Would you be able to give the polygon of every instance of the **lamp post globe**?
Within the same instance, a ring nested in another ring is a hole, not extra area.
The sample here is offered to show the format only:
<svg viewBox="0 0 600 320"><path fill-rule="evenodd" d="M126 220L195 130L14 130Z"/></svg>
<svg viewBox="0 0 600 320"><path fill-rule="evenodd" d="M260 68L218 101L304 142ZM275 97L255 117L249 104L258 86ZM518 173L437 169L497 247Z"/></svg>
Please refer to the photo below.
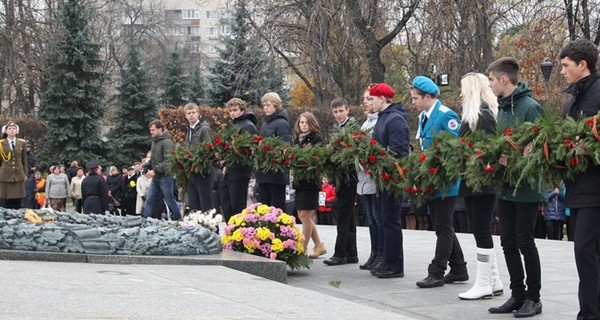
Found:
<svg viewBox="0 0 600 320"><path fill-rule="evenodd" d="M546 90L546 98L550 97L549 96L549 84L550 78L554 65L547 59L546 59L540 64L540 68L542 72L544 78Z"/></svg>

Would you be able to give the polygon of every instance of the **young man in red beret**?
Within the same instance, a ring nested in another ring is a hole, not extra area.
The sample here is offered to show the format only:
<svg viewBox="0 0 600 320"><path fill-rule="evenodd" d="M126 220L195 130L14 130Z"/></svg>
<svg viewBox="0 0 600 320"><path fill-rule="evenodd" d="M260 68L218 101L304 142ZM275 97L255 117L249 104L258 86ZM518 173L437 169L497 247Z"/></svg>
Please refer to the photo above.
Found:
<svg viewBox="0 0 600 320"><path fill-rule="evenodd" d="M403 103L392 104L391 100L395 95L394 90L387 84L381 83L373 86L369 89L369 93L374 111L378 113L378 118L373 131L373 138L384 147L388 147L396 158L406 157L409 153L409 128ZM371 270L371 273L379 278L395 278L404 276L403 239L401 217L401 210L402 198L392 194L385 190L380 190L380 210L375 211L381 223L379 242L383 245L383 264Z"/></svg>

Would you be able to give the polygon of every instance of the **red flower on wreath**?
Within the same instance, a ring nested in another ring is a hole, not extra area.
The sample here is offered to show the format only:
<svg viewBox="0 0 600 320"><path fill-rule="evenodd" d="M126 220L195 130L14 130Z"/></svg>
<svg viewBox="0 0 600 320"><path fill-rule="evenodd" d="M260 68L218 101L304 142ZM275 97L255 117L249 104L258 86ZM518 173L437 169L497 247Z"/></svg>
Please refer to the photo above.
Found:
<svg viewBox="0 0 600 320"><path fill-rule="evenodd" d="M372 139L369 141L371 145L376 145L378 142L376 140Z"/></svg>
<svg viewBox="0 0 600 320"><path fill-rule="evenodd" d="M489 164L487 164L487 166L483 168L483 171L487 173L491 173L495 171L495 167Z"/></svg>
<svg viewBox="0 0 600 320"><path fill-rule="evenodd" d="M510 128L508 128L504 130L503 133L505 136L510 135L512 133L512 129Z"/></svg>
<svg viewBox="0 0 600 320"><path fill-rule="evenodd" d="M318 159L319 158L319 154L315 152L314 154L313 152L313 157L314 159Z"/></svg>
<svg viewBox="0 0 600 320"><path fill-rule="evenodd" d="M290 159L294 160L295 158L295 154L293 153L292 152L289 156Z"/></svg>
<svg viewBox="0 0 600 320"><path fill-rule="evenodd" d="M175 155L176 153L173 149L170 153L171 155Z"/></svg>
<svg viewBox="0 0 600 320"><path fill-rule="evenodd" d="M570 167L574 167L578 165L579 161L577 157L571 157L569 161L569 165Z"/></svg>
<svg viewBox="0 0 600 320"><path fill-rule="evenodd" d="M391 175L389 173L385 172L384 171L381 175L383 180L386 181L388 181L391 177Z"/></svg>
<svg viewBox="0 0 600 320"><path fill-rule="evenodd" d="M214 141L217 145L222 145L223 143L220 137L219 136L215 136Z"/></svg>
<svg viewBox="0 0 600 320"><path fill-rule="evenodd" d="M264 139L263 136L254 136L253 135L252 140L257 143L262 141Z"/></svg>
<svg viewBox="0 0 600 320"><path fill-rule="evenodd" d="M436 174L438 169L436 168L431 168L430 167L429 172L431 175L435 175Z"/></svg>
<svg viewBox="0 0 600 320"><path fill-rule="evenodd" d="M374 155L369 155L368 158L368 162L372 164L376 162L376 156Z"/></svg>
<svg viewBox="0 0 600 320"><path fill-rule="evenodd" d="M379 152L380 156L384 157L385 155L386 157L386 152L382 150Z"/></svg>
<svg viewBox="0 0 600 320"><path fill-rule="evenodd" d="M461 138L460 141L462 143L466 143L467 142L466 138Z"/></svg>
<svg viewBox="0 0 600 320"><path fill-rule="evenodd" d="M263 150L265 151L263 152L268 152L271 148L271 146L270 145L266 145L267 146L264 146Z"/></svg>
<svg viewBox="0 0 600 320"><path fill-rule="evenodd" d="M536 135L538 133L540 129L538 128L540 127L534 126L533 125L532 130Z"/></svg>
<svg viewBox="0 0 600 320"><path fill-rule="evenodd" d="M184 166L180 163L179 162L177 166L179 170L184 170Z"/></svg>
<svg viewBox="0 0 600 320"><path fill-rule="evenodd" d="M591 126L589 127L593 126L593 118L591 118L587 120L585 124L588 126Z"/></svg>
<svg viewBox="0 0 600 320"><path fill-rule="evenodd" d="M420 157L420 162L423 163L425 162L426 158L426 154L421 154Z"/></svg>
<svg viewBox="0 0 600 320"><path fill-rule="evenodd" d="M473 148L474 144L473 142L469 142L468 145L469 148Z"/></svg>
<svg viewBox="0 0 600 320"><path fill-rule="evenodd" d="M209 143L205 145L206 150L211 150L213 147L214 146L210 143Z"/></svg>

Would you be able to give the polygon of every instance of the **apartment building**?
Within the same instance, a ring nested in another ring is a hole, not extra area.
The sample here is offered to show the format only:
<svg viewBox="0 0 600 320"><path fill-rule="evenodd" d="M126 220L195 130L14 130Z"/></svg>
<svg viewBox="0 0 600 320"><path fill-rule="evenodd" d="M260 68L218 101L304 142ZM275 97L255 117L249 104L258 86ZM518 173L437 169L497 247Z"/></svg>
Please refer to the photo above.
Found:
<svg viewBox="0 0 600 320"><path fill-rule="evenodd" d="M230 20L230 15L227 11L227 0L164 0L165 20L165 29L168 36L175 42L182 44L186 44L192 52L196 52L202 54L207 57L209 61L214 60L218 58L217 48L222 46L221 36L229 35L231 31Z"/></svg>

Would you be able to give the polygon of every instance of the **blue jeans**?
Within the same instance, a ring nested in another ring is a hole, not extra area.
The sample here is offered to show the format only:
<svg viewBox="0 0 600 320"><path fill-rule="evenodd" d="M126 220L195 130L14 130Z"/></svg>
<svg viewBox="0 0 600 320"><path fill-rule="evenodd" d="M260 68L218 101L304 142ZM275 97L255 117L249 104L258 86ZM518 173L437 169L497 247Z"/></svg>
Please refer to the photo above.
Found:
<svg viewBox="0 0 600 320"><path fill-rule="evenodd" d="M155 202L157 198L157 194L159 189L161 190L165 200L168 207L171 212L171 219L175 220L179 220L181 218L180 211L173 194L174 188L174 178L171 176L156 176L152 178L151 184L149 188L147 197L143 213L143 217L147 218L148 217L152 216L153 209Z"/></svg>
<svg viewBox="0 0 600 320"><path fill-rule="evenodd" d="M383 253L383 244L379 242L379 231L382 226L380 216L376 213L379 209L379 200L376 195L372 194L366 194L362 196L361 194L363 207L368 220L369 228L369 232L371 244L371 253Z"/></svg>

